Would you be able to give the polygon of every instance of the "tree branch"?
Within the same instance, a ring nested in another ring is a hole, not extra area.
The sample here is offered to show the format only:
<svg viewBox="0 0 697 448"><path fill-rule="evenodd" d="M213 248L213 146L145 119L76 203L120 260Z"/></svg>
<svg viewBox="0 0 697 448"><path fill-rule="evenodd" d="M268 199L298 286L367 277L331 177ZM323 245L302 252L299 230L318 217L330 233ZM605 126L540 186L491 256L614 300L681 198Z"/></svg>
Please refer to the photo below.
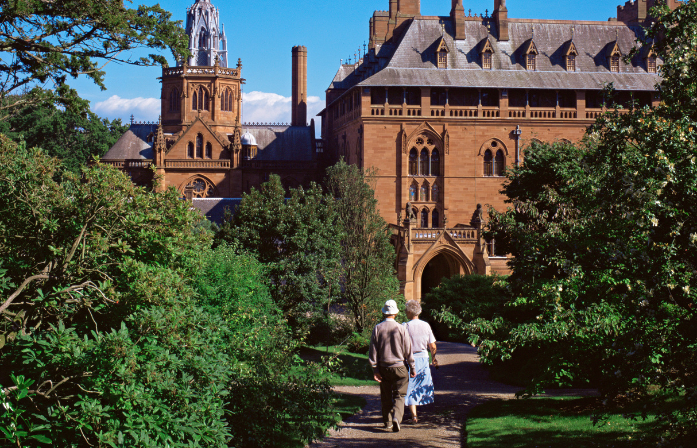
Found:
<svg viewBox="0 0 697 448"><path fill-rule="evenodd" d="M12 303L14 299L18 297L25 288L32 282L38 280L47 280L50 278L48 274L39 274L28 278L22 284L5 302L0 308L0 313L3 313Z"/></svg>

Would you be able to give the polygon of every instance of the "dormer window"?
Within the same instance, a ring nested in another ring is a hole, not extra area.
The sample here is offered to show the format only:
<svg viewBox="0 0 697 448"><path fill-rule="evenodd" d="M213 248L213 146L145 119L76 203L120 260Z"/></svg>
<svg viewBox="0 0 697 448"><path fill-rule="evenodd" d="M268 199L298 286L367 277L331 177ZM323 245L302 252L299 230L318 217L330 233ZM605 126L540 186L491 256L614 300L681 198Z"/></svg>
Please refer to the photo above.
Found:
<svg viewBox="0 0 697 448"><path fill-rule="evenodd" d="M450 51L445 41L444 37L441 37L438 44L436 49L437 61L437 65L439 69L446 69L448 66L448 54Z"/></svg>
<svg viewBox="0 0 697 448"><path fill-rule="evenodd" d="M492 45L489 39L486 39L482 44L480 52L482 64L482 68L488 70L492 69L492 62L494 50Z"/></svg>
<svg viewBox="0 0 697 448"><path fill-rule="evenodd" d="M576 71L575 56L571 55L566 57L566 70L572 72Z"/></svg>
<svg viewBox="0 0 697 448"><path fill-rule="evenodd" d="M617 41L615 41L614 44L609 47L607 54L610 71L616 73L620 73L620 59L622 55L619 45Z"/></svg>
<svg viewBox="0 0 697 448"><path fill-rule="evenodd" d="M530 71L534 71L537 69L536 64L536 56L538 55L538 51L535 44L533 39L531 39L525 43L523 48L524 60L526 69Z"/></svg>
<svg viewBox="0 0 697 448"><path fill-rule="evenodd" d="M657 55L654 50L654 46L652 42L651 44L644 47L641 52L641 56L645 61L646 65L646 69L648 73L657 73Z"/></svg>
<svg viewBox="0 0 697 448"><path fill-rule="evenodd" d="M650 73L657 73L656 58L655 56L651 56L647 58L647 72Z"/></svg>
<svg viewBox="0 0 697 448"><path fill-rule="evenodd" d="M620 64L619 60L619 56L611 56L610 61L610 71L613 72L619 72L619 64Z"/></svg>
<svg viewBox="0 0 697 448"><path fill-rule="evenodd" d="M535 71L536 69L536 55L534 54L530 54L526 56L526 69L530 71Z"/></svg>
<svg viewBox="0 0 697 448"><path fill-rule="evenodd" d="M578 55L578 52L574 43L571 39L564 45L563 50L564 63L567 71L570 72L576 72L576 64L575 59Z"/></svg>

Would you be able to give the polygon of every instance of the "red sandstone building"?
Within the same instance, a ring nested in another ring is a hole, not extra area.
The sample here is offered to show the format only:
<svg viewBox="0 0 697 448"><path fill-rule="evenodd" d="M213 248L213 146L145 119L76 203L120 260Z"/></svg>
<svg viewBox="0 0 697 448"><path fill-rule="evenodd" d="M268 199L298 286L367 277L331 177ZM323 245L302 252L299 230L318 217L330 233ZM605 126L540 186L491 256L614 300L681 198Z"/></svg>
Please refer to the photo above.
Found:
<svg viewBox="0 0 697 448"><path fill-rule="evenodd" d="M500 193L504 169L521 162L525 148L532 140L577 142L606 106L603 88L612 83L618 104L656 105L658 99L655 93L657 59L649 44L627 63L623 59L635 45L653 0L641 0L618 7L618 19L599 21L563 21L508 18L505 0L494 0L492 15L474 15L466 12L461 0L453 0L448 16L421 16L419 0L389 0L389 11L376 11L370 21L368 51L353 64L343 64L326 92L326 109L321 113L324 144L329 155L365 167L378 168L377 196L381 213L394 229L398 272L406 299L419 299L443 278L458 274L507 272L506 256L496 252L495 243L481 240L477 204L504 208L504 198Z"/></svg>
<svg viewBox="0 0 697 448"><path fill-rule="evenodd" d="M227 44L223 28L219 21L219 11L207 0L198 0L187 12L187 32L189 36L191 56L186 63L162 70L161 115L159 123L132 123L130 128L103 158L101 162L113 164L127 171L136 183L143 185L151 183L153 165L162 189L174 187L211 218L220 217L224 207L231 204L223 199L241 198L244 193L268 180L271 173L280 175L285 187L297 187L318 179L322 145L315 138L314 120L307 124L307 48L302 46L293 47L292 100L292 121L290 125L274 123L242 124L242 92L244 83L241 60L235 67L227 67Z"/></svg>
<svg viewBox="0 0 697 448"><path fill-rule="evenodd" d="M494 0L492 15L466 13L462 0L453 0L447 16L421 16L419 0L389 0L389 11L376 11L370 21L369 48L355 63L342 64L326 92L327 107L322 113L322 140L315 140L314 124L306 125L307 48L293 47L293 106L291 126L241 125L242 64L227 68L227 42L217 12L208 0L198 0L188 11L187 28L192 56L186 64L163 69L161 124L134 124L102 160L126 169L138 184L152 181L150 167L154 165L164 187L174 187L211 217L212 209L262 184L271 173L279 174L287 186L298 186L323 177L322 167L341 158L363 167L376 167L378 174L376 195L382 215L392 226L397 254L396 265L406 299L419 299L443 278L458 274L507 272L507 256L496 252L495 243L481 240L478 204L505 207L500 191L505 168L522 162L525 147L533 140L577 142L608 104L602 90L610 83L615 88L615 104L656 105L657 60L650 44L643 47L627 64L623 59L635 45L654 0L637 0L618 7L618 18L605 21L563 21L508 18L505 0Z"/></svg>

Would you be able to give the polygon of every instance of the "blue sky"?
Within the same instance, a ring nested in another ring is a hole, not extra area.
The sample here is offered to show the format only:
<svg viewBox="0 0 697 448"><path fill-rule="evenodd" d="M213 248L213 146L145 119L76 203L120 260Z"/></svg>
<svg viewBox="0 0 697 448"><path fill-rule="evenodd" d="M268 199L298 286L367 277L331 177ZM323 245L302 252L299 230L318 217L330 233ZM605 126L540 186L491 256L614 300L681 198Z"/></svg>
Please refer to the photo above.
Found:
<svg viewBox="0 0 697 448"><path fill-rule="evenodd" d="M243 65L243 77L246 78L243 121L290 122L291 68L291 47L304 44L308 49L308 87L310 99L310 117L324 107L325 91L338 68L341 59L353 58L358 49L368 40L368 22L374 10L388 10L390 0L347 0L340 2L324 0L271 0L237 1L212 0L213 4L220 9L221 19L227 33L229 58L232 66L241 57ZM132 113L137 120L157 120L159 112L160 83L156 78L162 73L159 67L148 68L111 64L106 67L106 91L101 91L87 80L75 80L71 82L99 115L126 120ZM574 20L605 20L616 15L617 3L612 0L560 1L538 0L507 0L510 18L524 18ZM449 15L451 0L421 0L422 15ZM195 0L171 0L159 3L165 8L171 11L175 20L185 21L187 9ZM465 10L478 14L493 10L493 1L464 1ZM142 3L155 4L146 0L134 0L134 4Z"/></svg>

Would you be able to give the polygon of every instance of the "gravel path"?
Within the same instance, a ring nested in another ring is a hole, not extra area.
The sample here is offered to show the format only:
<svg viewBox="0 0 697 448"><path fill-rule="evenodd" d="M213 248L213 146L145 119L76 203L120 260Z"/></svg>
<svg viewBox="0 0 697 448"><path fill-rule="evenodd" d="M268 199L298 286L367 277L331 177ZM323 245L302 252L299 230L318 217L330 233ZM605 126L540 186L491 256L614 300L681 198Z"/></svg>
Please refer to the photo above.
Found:
<svg viewBox="0 0 697 448"><path fill-rule="evenodd" d="M521 388L500 383L488 379L488 374L485 368L479 364L476 349L465 344L438 342L438 358L440 366L438 370L432 369L436 394L435 403L418 407L419 424L412 424L407 421L411 415L405 408L405 421L399 433L389 432L383 428L380 409L379 386L351 387L335 387L336 392L362 396L366 399L367 405L361 412L341 423L338 429L332 430L324 440L308 445L313 448L341 447L345 448L378 447L402 447L407 446L411 448L440 447L464 447L462 426L468 412L475 406L491 399L507 399L514 398L515 394ZM576 393L587 393L590 391L572 391Z"/></svg>

